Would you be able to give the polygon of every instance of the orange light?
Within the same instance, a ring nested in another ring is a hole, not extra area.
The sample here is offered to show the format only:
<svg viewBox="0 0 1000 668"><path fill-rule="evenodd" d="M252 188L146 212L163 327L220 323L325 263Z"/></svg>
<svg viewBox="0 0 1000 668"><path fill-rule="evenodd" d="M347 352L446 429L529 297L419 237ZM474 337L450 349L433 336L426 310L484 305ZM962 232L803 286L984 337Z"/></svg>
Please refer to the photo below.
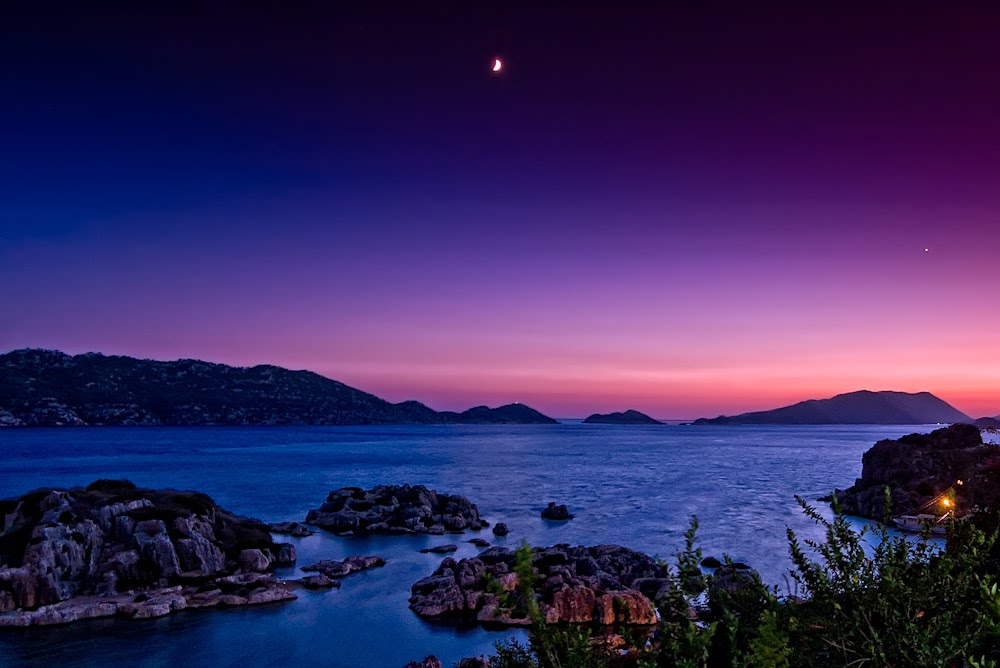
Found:
<svg viewBox="0 0 1000 668"><path fill-rule="evenodd" d="M947 498L942 500L942 504L946 507L950 507L951 505L951 501Z"/></svg>

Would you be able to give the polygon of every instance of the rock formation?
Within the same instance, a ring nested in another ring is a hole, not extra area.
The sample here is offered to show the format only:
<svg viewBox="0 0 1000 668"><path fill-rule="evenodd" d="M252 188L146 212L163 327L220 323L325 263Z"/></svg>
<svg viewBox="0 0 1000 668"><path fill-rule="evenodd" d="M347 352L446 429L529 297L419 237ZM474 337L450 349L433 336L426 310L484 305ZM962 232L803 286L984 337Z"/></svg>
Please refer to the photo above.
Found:
<svg viewBox="0 0 1000 668"><path fill-rule="evenodd" d="M384 566L386 562L383 558L375 556L351 556L339 561L325 560L300 568L304 572L318 572L328 578L338 579L353 573L372 568Z"/></svg>
<svg viewBox="0 0 1000 668"><path fill-rule="evenodd" d="M848 514L877 519L882 518L885 486L891 491L893 515L913 513L950 489L954 491L957 510L960 514L976 506L995 508L1000 488L997 483L1000 469L1000 446L984 445L980 430L972 425L957 424L925 434L912 434L896 440L879 441L863 455L862 475L850 489L835 492L843 510ZM923 512L942 512L941 507L933 507Z"/></svg>
<svg viewBox="0 0 1000 668"><path fill-rule="evenodd" d="M42 489L0 504L0 627L64 623L97 616L155 617L187 607L254 604L296 598L266 571L275 566L295 563L295 551L293 545L273 542L265 524L231 514L201 493L143 489L124 481L98 481L83 489Z"/></svg>
<svg viewBox="0 0 1000 668"><path fill-rule="evenodd" d="M556 521L565 521L573 518L575 516L570 513L566 505L558 505L554 502L549 502L546 508L541 511L541 517L544 519Z"/></svg>
<svg viewBox="0 0 1000 668"><path fill-rule="evenodd" d="M533 553L534 586L541 610L549 623L593 623L607 625L652 625L657 621L654 603L659 592L670 583L668 568L648 556L620 546L571 547L567 544L535 549ZM415 583L411 589L410 608L423 617L442 620L470 621L505 626L527 625L526 612L518 588L518 575L514 572L515 552L505 548L493 547L473 558L459 560L446 557L432 575Z"/></svg>
<svg viewBox="0 0 1000 668"><path fill-rule="evenodd" d="M419 533L441 535L447 532L459 532L484 528L489 524L480 518L478 508L465 497L440 493L420 485L381 485L369 490L348 487L332 491L320 508L309 511L306 522L343 535L375 533Z"/></svg>
<svg viewBox="0 0 1000 668"><path fill-rule="evenodd" d="M295 537L306 537L314 535L315 532L306 526L297 522L284 522L280 523L273 523L269 525L269 530L273 533L288 535Z"/></svg>

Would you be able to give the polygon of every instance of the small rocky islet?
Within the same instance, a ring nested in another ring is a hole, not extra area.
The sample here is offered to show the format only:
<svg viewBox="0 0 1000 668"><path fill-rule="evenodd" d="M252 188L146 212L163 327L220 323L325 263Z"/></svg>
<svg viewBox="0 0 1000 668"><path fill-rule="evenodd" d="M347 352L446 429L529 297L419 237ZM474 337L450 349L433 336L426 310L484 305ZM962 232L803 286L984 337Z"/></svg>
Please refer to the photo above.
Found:
<svg viewBox="0 0 1000 668"><path fill-rule="evenodd" d="M269 572L273 567L295 563L294 545L274 542L265 524L222 510L204 493L141 489L129 482L100 480L83 489L41 489L0 505L0 626L28 626L66 623L86 618L116 616L132 618L158 617L185 608L250 605L294 599L295 595Z"/></svg>
<svg viewBox="0 0 1000 668"><path fill-rule="evenodd" d="M488 527L489 523L480 517L478 508L466 497L437 492L424 486L404 484L400 485L380 485L368 490L357 487L346 487L332 491L320 507L309 511L305 522L342 535L385 534L419 534L442 535L446 533L461 533L467 530L475 531Z"/></svg>

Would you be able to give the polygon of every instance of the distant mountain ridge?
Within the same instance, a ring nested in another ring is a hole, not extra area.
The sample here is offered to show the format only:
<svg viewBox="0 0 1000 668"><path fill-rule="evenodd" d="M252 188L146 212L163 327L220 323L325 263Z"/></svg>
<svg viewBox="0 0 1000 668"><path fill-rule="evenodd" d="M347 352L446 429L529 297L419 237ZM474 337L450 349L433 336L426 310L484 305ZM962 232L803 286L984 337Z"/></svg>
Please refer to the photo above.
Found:
<svg viewBox="0 0 1000 668"><path fill-rule="evenodd" d="M623 412L616 412L605 414L594 413L582 421L586 424L620 424L624 425L655 424L663 424L663 423L645 414L633 409L630 409Z"/></svg>
<svg viewBox="0 0 1000 668"><path fill-rule="evenodd" d="M417 401L394 403L309 371L294 371L275 366L235 367L196 360L159 361L89 353L72 356L54 350L22 349L0 355L0 426L115 425L336 425L365 424L520 423L551 424L557 421L519 403L495 408L480 406L461 412L438 412Z"/></svg>
<svg viewBox="0 0 1000 668"><path fill-rule="evenodd" d="M695 420L694 425L720 425L791 424L811 425L832 424L922 424L972 422L971 418L929 392L911 393L888 391L875 392L863 390L834 396L828 399L809 400L773 410L746 413L734 416L724 416Z"/></svg>

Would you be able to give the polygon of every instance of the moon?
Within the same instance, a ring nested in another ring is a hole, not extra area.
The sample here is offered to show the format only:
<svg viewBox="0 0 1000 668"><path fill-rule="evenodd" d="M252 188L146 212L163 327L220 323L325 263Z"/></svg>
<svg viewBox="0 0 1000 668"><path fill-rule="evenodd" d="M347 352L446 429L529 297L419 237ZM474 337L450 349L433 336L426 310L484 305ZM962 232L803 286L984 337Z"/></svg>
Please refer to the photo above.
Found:
<svg viewBox="0 0 1000 668"><path fill-rule="evenodd" d="M503 66L502 62L499 58L495 58L492 68L493 73L500 72Z"/></svg>

